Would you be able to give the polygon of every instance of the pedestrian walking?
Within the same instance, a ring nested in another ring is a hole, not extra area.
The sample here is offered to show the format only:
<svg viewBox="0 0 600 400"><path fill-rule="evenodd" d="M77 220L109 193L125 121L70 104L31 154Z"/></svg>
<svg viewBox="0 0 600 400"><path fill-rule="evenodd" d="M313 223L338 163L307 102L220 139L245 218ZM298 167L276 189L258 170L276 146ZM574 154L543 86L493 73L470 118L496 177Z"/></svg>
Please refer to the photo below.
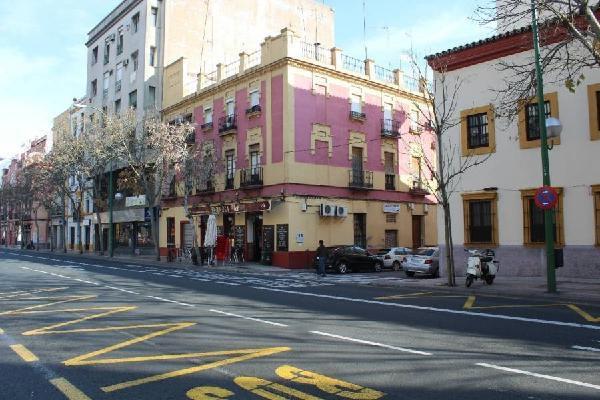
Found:
<svg viewBox="0 0 600 400"><path fill-rule="evenodd" d="M324 244L323 240L319 240L319 246L317 250L318 267L318 271L317 271L319 276L325 276L325 264L327 255L327 251L324 245Z"/></svg>

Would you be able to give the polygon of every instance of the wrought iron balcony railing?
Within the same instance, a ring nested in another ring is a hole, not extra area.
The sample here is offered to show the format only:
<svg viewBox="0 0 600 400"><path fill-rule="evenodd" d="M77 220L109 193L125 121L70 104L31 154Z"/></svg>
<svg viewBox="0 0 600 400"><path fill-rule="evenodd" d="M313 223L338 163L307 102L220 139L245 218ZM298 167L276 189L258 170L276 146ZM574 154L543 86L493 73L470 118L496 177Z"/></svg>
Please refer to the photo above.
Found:
<svg viewBox="0 0 600 400"><path fill-rule="evenodd" d="M385 190L395 190L395 185L396 175L392 174L385 174Z"/></svg>
<svg viewBox="0 0 600 400"><path fill-rule="evenodd" d="M242 169L240 172L240 187L245 188L263 186L263 167L252 167L250 168Z"/></svg>
<svg viewBox="0 0 600 400"><path fill-rule="evenodd" d="M231 114L233 115L222 116L224 117L219 118L219 133L224 134L224 133L228 133L237 129L237 123L235 114Z"/></svg>
<svg viewBox="0 0 600 400"><path fill-rule="evenodd" d="M356 189L373 189L373 171L366 171L354 169L350 169L349 172L349 187Z"/></svg>
<svg viewBox="0 0 600 400"><path fill-rule="evenodd" d="M381 119L381 136L384 137L396 138L400 136L400 121L392 119Z"/></svg>

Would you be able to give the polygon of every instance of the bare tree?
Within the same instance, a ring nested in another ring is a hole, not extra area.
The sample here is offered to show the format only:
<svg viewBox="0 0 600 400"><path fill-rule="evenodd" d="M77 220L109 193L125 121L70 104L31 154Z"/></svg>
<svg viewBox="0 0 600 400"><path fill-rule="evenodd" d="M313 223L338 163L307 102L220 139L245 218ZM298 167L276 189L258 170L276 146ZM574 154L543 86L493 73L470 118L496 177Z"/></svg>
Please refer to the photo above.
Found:
<svg viewBox="0 0 600 400"><path fill-rule="evenodd" d="M424 101L414 101L413 106L418 115L415 121L410 121L418 126L419 130L433 134L433 142L428 135L402 135L403 140L407 147L416 146L418 150L429 179L425 179L423 183L428 192L434 195L437 202L442 209L444 220L444 237L446 246L445 257L449 286L455 286L454 247L452 233L452 217L450 209L450 201L463 174L487 161L491 154L480 156L472 154L462 154L460 143L456 138L450 137L451 131L461 123L460 113L457 107L457 102L462 84L461 78L450 78L447 74L445 68L441 68L434 59L428 58L429 63L436 66L432 77L432 72L427 65L421 65L413 53L411 57L412 69L418 77Z"/></svg>
<svg viewBox="0 0 600 400"><path fill-rule="evenodd" d="M163 194L167 192L175 166L187 157L188 150L186 144L193 129L190 124L169 124L161 121L158 113L147 113L145 118L138 124L131 124L130 129L121 132L119 142L119 150L123 155L125 161L134 178L143 190L148 204L152 209L151 218L153 239L155 243L157 260L160 260L158 222L158 211ZM131 116L126 120L135 121L134 112L129 110Z"/></svg>
<svg viewBox="0 0 600 400"><path fill-rule="evenodd" d="M585 69L600 67L600 24L598 20L600 1L578 0L537 0L536 6L540 19L539 35L542 67L546 84L565 85L572 92L585 80ZM511 119L516 115L523 104L522 100L531 98L535 92L535 67L533 53L510 61L499 60L497 68L505 77L503 86L496 89L498 96L498 112ZM495 24L500 32L521 27L529 28L532 21L531 0L497 0L478 7L475 19L484 24ZM531 48L531 36L523 36L522 46L524 51Z"/></svg>

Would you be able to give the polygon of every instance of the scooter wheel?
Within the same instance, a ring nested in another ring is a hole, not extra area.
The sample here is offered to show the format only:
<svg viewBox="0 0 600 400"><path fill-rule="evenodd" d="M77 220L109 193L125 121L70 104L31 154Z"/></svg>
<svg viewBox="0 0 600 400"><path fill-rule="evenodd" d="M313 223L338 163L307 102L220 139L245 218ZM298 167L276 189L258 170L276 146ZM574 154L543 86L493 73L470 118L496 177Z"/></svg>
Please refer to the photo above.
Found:
<svg viewBox="0 0 600 400"><path fill-rule="evenodd" d="M468 275L466 278L466 287L470 287L473 282L474 279L472 275Z"/></svg>
<svg viewBox="0 0 600 400"><path fill-rule="evenodd" d="M492 285L494 280L495 276L487 276L485 279L485 281L488 285Z"/></svg>

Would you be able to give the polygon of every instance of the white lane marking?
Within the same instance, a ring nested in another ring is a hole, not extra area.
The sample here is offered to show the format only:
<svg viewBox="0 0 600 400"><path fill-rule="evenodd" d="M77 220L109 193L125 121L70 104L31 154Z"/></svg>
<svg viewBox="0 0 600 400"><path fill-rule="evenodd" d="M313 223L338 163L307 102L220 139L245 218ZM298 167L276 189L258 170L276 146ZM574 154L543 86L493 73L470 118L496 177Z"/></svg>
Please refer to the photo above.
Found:
<svg viewBox="0 0 600 400"><path fill-rule="evenodd" d="M151 298L157 300L166 302L173 303L180 305L191 307L195 307L194 305L186 303L184 303L176 301L163 298L154 296L146 296L144 297Z"/></svg>
<svg viewBox="0 0 600 400"><path fill-rule="evenodd" d="M33 270L31 268L27 267L21 267L22 269L31 270Z"/></svg>
<svg viewBox="0 0 600 400"><path fill-rule="evenodd" d="M140 265L128 264L125 265L128 267L138 268L141 267Z"/></svg>
<svg viewBox="0 0 600 400"><path fill-rule="evenodd" d="M574 345L574 346L571 347L574 349L588 351L596 352L600 352L600 348L588 347Z"/></svg>
<svg viewBox="0 0 600 400"><path fill-rule="evenodd" d="M141 293L139 293L132 291L116 287L106 285L103 287L107 288L123 292L131 294L139 295Z"/></svg>
<svg viewBox="0 0 600 400"><path fill-rule="evenodd" d="M270 321L257 318L249 317L244 316L213 309L208 310L211 312L229 316L240 318L257 322L259 322L275 326L284 327L288 327L288 325L280 323Z"/></svg>
<svg viewBox="0 0 600 400"><path fill-rule="evenodd" d="M154 272L151 274L156 275L163 276L166 274L160 273L154 273Z"/></svg>
<svg viewBox="0 0 600 400"><path fill-rule="evenodd" d="M189 279L203 282L210 282L210 280L208 279L195 278L191 278Z"/></svg>
<svg viewBox="0 0 600 400"><path fill-rule="evenodd" d="M176 275L167 275L167 276L175 278L182 278L182 276Z"/></svg>
<svg viewBox="0 0 600 400"><path fill-rule="evenodd" d="M105 268L105 267L104 265L96 264L90 264L91 266L101 268Z"/></svg>
<svg viewBox="0 0 600 400"><path fill-rule="evenodd" d="M359 303L379 305L399 308L439 312L460 315L485 317L495 319L508 320L560 326L596 330L600 330L600 326L583 324L531 318L508 316L509 315L495 314L439 308L433 307L420 306L409 304L395 303L364 299L320 294L296 291L279 289L257 286L253 286L254 289L278 292L297 295L338 300Z"/></svg>
<svg viewBox="0 0 600 400"><path fill-rule="evenodd" d="M579 381L547 375L535 373L523 370L516 369L498 366L496 365L484 363L476 363L475 365L487 368L490 368L502 371L525 375L544 379L556 381L589 388L600 390L600 385L595 385Z"/></svg>
<svg viewBox="0 0 600 400"><path fill-rule="evenodd" d="M221 284L232 286L238 286L241 284L231 282L217 281L214 283Z"/></svg>
<svg viewBox="0 0 600 400"><path fill-rule="evenodd" d="M58 262L62 261L59 259L49 259L49 260L57 262Z"/></svg>
<svg viewBox="0 0 600 400"><path fill-rule="evenodd" d="M393 346L375 342L347 337L328 333L319 331L309 331L314 334L333 338L367 345L372 346L395 350L408 353L430 356L434 354L422 351L414 350L406 348Z"/></svg>

